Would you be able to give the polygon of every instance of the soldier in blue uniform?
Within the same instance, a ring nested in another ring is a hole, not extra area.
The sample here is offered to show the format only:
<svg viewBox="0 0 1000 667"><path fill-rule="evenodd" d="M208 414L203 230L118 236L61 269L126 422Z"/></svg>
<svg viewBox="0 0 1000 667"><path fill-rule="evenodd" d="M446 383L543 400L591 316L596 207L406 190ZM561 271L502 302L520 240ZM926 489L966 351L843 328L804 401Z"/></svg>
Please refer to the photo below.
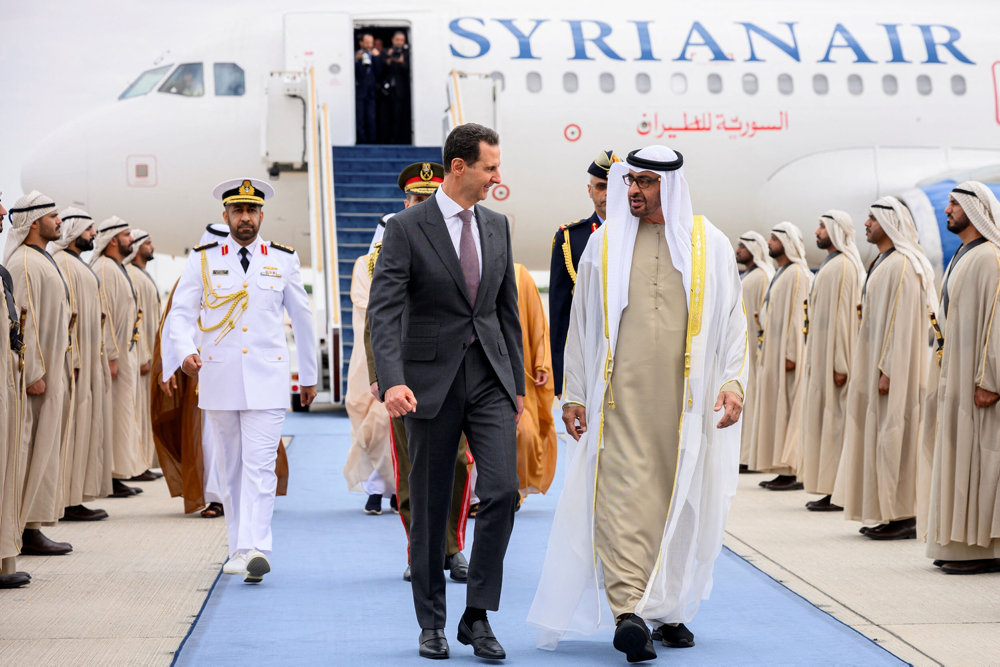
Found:
<svg viewBox="0 0 1000 667"><path fill-rule="evenodd" d="M564 372L563 356L569 323L570 311L578 263L591 234L603 224L606 214L607 181L611 163L622 161L610 150L600 153L587 169L589 176L587 191L594 205L595 211L590 217L560 226L553 239L551 254L549 292L550 337L555 388L555 394L561 398Z"/></svg>
<svg viewBox="0 0 1000 667"><path fill-rule="evenodd" d="M298 354L302 406L309 405L316 395L317 361L313 318L300 273L300 261L293 249L260 237L264 201L274 195L270 184L247 177L218 184L213 194L224 204L223 217L231 231L226 238L194 248L174 292L169 321L170 342L185 374L199 378L199 407L203 412L203 440L214 443L207 455L213 456L228 531L230 558L222 570L228 574L244 574L244 581L256 583L270 570L271 522L277 483L275 465L283 422L289 403L289 358L284 323L286 309L291 321Z"/></svg>

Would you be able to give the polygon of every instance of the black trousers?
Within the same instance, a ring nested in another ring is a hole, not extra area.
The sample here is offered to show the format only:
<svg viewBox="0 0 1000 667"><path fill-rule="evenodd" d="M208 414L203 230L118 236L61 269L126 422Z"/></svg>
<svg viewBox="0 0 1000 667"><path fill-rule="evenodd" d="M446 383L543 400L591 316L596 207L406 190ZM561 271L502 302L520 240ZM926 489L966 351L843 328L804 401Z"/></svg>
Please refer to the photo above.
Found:
<svg viewBox="0 0 1000 667"><path fill-rule="evenodd" d="M465 433L477 467L476 494L480 499L470 560L467 587L467 606L496 611L499 607L504 559L513 523L518 494L515 410L478 341L470 345L438 415L432 419L404 418L409 441L411 525L410 532L412 592L417 619L422 629L444 629L446 619L446 582L443 564L457 449L461 434Z"/></svg>

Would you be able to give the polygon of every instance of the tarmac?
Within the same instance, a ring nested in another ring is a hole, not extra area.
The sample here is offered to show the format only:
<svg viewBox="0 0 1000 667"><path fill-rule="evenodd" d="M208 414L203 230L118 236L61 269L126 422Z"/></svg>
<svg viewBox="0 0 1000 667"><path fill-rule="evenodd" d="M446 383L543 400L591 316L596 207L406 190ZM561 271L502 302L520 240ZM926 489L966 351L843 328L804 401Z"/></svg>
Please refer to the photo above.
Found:
<svg viewBox="0 0 1000 667"><path fill-rule="evenodd" d="M53 539L72 542L75 551L68 556L19 558L19 569L32 573L32 584L20 589L0 590L0 664L59 665L169 665L205 601L227 553L224 522L183 514L180 499L170 499L164 481L141 483L145 493L125 500L111 498L86 504L108 510L111 518L97 523L61 523L43 531ZM731 510L725 544L738 555L806 600L879 644L904 661L917 665L980 665L1000 662L1000 574L966 576L946 575L932 565L920 540L876 542L857 534L858 523L845 521L841 513L811 513L802 506L811 497L803 492L771 492L756 486L765 475L740 475L739 490ZM773 639L772 663L783 663L780 638ZM290 480L289 493L295 493L295 479ZM330 445L348 447L347 441ZM294 457L294 437L289 447Z"/></svg>

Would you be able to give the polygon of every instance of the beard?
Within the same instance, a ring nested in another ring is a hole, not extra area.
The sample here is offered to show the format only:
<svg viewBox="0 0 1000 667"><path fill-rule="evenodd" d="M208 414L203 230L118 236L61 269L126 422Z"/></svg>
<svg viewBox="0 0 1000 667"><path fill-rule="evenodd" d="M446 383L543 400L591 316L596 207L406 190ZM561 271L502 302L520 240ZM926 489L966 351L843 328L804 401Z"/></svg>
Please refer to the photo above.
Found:
<svg viewBox="0 0 1000 667"><path fill-rule="evenodd" d="M953 220L950 216L946 222L946 226L949 231L956 234L963 231L971 224L969 219L967 217L961 221Z"/></svg>
<svg viewBox="0 0 1000 667"><path fill-rule="evenodd" d="M829 249L832 245L832 241L829 237L821 238L817 237L817 247L824 250Z"/></svg>
<svg viewBox="0 0 1000 667"><path fill-rule="evenodd" d="M93 239L87 240L82 237L77 237L74 242L74 247L81 252L91 251L94 247L94 243Z"/></svg>
<svg viewBox="0 0 1000 667"><path fill-rule="evenodd" d="M768 254L772 258L776 259L784 255L785 253L783 248L775 250L769 248Z"/></svg>

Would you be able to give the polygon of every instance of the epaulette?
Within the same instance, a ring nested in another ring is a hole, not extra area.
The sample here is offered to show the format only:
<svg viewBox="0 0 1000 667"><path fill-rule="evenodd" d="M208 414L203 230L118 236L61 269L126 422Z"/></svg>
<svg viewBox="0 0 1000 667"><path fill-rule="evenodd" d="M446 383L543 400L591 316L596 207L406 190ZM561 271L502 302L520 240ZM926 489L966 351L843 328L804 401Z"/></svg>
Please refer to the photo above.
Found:
<svg viewBox="0 0 1000 667"><path fill-rule="evenodd" d="M193 251L198 252L206 250L219 245L219 241L215 241L198 246L193 249Z"/></svg>
<svg viewBox="0 0 1000 667"><path fill-rule="evenodd" d="M271 241L270 246L274 248L290 254L294 254L295 250L291 247Z"/></svg>
<svg viewBox="0 0 1000 667"><path fill-rule="evenodd" d="M589 218L583 218L571 223L564 224L559 228L564 230L575 227L587 221Z"/></svg>

